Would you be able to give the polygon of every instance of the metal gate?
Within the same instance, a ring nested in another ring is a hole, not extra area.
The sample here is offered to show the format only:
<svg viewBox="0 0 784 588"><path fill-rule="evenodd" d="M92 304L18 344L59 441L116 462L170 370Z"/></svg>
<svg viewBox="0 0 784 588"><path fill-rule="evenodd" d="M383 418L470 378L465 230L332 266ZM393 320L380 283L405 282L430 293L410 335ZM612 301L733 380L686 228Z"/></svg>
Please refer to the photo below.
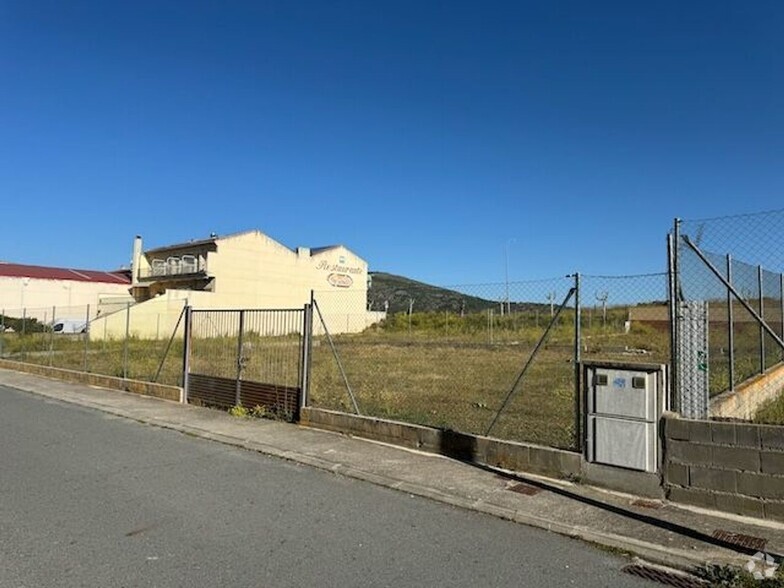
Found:
<svg viewBox="0 0 784 588"><path fill-rule="evenodd" d="M303 393L307 386L307 357L309 334L310 306L301 309L215 310L188 310L186 318L185 375L185 396L188 402L223 408L239 406L290 421L298 419Z"/></svg>

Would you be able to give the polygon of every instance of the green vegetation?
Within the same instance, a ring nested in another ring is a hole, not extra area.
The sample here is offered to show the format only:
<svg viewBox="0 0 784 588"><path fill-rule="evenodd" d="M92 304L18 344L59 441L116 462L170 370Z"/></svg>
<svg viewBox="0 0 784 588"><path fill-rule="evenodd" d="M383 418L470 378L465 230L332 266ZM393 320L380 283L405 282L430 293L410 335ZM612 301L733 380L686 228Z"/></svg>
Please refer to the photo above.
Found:
<svg viewBox="0 0 784 588"><path fill-rule="evenodd" d="M228 413L232 416L240 418L248 418L250 415L250 410L240 405L235 405L229 409Z"/></svg>
<svg viewBox="0 0 784 588"><path fill-rule="evenodd" d="M3 330L9 333L41 333L50 330L48 326L40 322L35 318L26 318L6 316L0 314L0 331Z"/></svg>
<svg viewBox="0 0 784 588"><path fill-rule="evenodd" d="M0 357L36 364L118 377L123 377L126 372L128 378L152 382L160 369L157 382L172 385L181 385L182 371L182 339L176 339L166 354L167 340L149 340L130 337L127 346L127 364L125 358L126 344L120 340L89 340L85 334L70 335L54 334L50 331L23 335L19 333L4 333L0 335Z"/></svg>
<svg viewBox="0 0 784 588"><path fill-rule="evenodd" d="M391 315L387 321L360 334L337 335L334 340L348 382L363 414L484 435L550 320L548 307L546 315L535 310L500 316L486 312L461 315L447 312L413 313L409 319L407 314ZM576 442L576 405L573 309L564 312L539 354L530 367L492 431L492 436L574 449ZM641 323L634 325L626 332L627 309L611 309L604 325L583 320L583 358L666 362L669 355L669 334ZM324 338L316 338L312 355L311 400L317 406L351 412L353 407L331 349Z"/></svg>
<svg viewBox="0 0 784 588"><path fill-rule="evenodd" d="M761 424L784 424L784 390L782 390L777 397L768 401L760 407L754 416L754 422Z"/></svg>
<svg viewBox="0 0 784 588"><path fill-rule="evenodd" d="M705 584L713 588L784 588L784 579L780 572L769 578L756 579L752 574L743 569L730 566L722 566L709 564L695 571L695 575L707 583Z"/></svg>
<svg viewBox="0 0 784 588"><path fill-rule="evenodd" d="M343 374L363 414L484 435L550 321L550 306L518 310L513 304L513 312L502 316L494 307L475 312L439 311L390 314L386 320L357 334L340 334L333 336L343 373L325 336L314 337L311 360L310 399L314 406L350 412L354 411ZM492 430L495 437L574 449L577 441L577 399L574 358L574 309L565 309ZM127 344L116 340L89 340L85 334L57 335L45 331L36 333L3 333L0 338L3 357L46 365L110 375L150 381L159 373L157 382L180 385L182 374L182 340L175 338L167 354L167 341L130 339ZM192 372L233 379L241 368L242 379L297 387L300 375L300 335L266 337L246 332L241 345L236 336L194 338L190 362ZM581 359L661 363L669 362L669 334L667 322L629 322L629 308L611 306L603 317L583 311ZM710 351L710 379L712 393L727 390L726 361L720 347ZM759 422L784 423L784 397L766 405L756 417ZM736 329L736 350L752 349L759 339L758 329L744 325ZM738 357L735 370L741 378L759 371L751 353ZM724 327L711 324L711 342L718 341ZM252 416L270 417L268 408L247 409Z"/></svg>
<svg viewBox="0 0 784 588"><path fill-rule="evenodd" d="M384 310L386 301L389 303L388 312L392 314L409 311L410 299L415 301L414 309L419 312L428 313L448 311L453 313L464 314L476 313L490 309L499 309L499 302L431 285L400 276L382 272L371 272L372 286L368 291L368 300L373 310ZM549 306L543 304L521 303L511 302L512 311L532 310L536 308L549 310Z"/></svg>

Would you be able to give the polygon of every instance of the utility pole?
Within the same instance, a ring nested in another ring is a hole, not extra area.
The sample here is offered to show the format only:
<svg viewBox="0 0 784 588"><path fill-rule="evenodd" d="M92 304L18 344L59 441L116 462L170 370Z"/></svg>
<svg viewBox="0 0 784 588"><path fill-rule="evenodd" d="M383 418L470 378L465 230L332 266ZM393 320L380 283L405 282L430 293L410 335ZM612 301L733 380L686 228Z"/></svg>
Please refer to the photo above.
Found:
<svg viewBox="0 0 784 588"><path fill-rule="evenodd" d="M516 242L516 238L507 239L505 246L505 293L506 311L508 315L511 311L511 307L509 289L509 272L508 268L509 264L509 246L511 242ZM503 313L503 305L502 307L502 315Z"/></svg>
<svg viewBox="0 0 784 588"><path fill-rule="evenodd" d="M547 294L546 298L550 305L550 309L551 317L555 316L554 315L554 304L556 297L556 291L552 291Z"/></svg>
<svg viewBox="0 0 784 588"><path fill-rule="evenodd" d="M606 305L609 294L607 291L600 293L598 292L595 294L596 300L602 303L602 327L605 328L606 326Z"/></svg>

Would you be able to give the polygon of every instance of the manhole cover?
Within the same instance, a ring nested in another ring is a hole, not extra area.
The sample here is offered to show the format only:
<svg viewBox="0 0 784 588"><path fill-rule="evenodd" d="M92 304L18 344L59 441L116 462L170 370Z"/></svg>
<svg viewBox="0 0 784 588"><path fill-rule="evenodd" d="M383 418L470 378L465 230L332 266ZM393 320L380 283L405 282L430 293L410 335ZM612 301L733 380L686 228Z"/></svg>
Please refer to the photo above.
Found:
<svg viewBox="0 0 784 588"><path fill-rule="evenodd" d="M536 487L525 484L519 483L508 487L508 490L521 494L529 496L535 495L541 492L541 489Z"/></svg>
<svg viewBox="0 0 784 588"><path fill-rule="evenodd" d="M624 567L622 571L631 575L672 587L679 588L704 588L708 585L699 579L681 574L638 564L632 564Z"/></svg>
<svg viewBox="0 0 784 588"><path fill-rule="evenodd" d="M719 529L713 532L712 537L716 539L755 551L764 551L765 547L767 543L767 539L763 538L746 535L738 533L734 533L720 529Z"/></svg>

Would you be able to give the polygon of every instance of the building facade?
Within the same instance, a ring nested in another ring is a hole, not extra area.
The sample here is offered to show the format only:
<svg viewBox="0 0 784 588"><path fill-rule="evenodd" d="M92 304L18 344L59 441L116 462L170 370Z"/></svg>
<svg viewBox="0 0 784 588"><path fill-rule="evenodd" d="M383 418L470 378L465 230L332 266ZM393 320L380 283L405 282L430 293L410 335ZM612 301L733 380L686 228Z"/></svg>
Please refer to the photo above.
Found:
<svg viewBox="0 0 784 588"><path fill-rule="evenodd" d="M0 262L0 313L6 316L17 318L24 316L48 323L56 319L85 319L88 311L93 318L102 309L112 309L131 301L129 290L131 284L130 271L106 272L102 271L48 267Z"/></svg>
<svg viewBox="0 0 784 588"><path fill-rule="evenodd" d="M332 332L359 332L382 317L378 313L367 313L368 263L342 245L316 248L288 248L257 230L224 236L213 235L209 238L144 250L141 236L135 238L133 250L130 291L136 304L129 309L103 315L91 323L90 333L94 337L123 337L127 327L131 335L146 338L172 332L186 303L195 309L299 309L309 302L313 291L321 311L321 319L314 320L316 332L326 326Z"/></svg>

